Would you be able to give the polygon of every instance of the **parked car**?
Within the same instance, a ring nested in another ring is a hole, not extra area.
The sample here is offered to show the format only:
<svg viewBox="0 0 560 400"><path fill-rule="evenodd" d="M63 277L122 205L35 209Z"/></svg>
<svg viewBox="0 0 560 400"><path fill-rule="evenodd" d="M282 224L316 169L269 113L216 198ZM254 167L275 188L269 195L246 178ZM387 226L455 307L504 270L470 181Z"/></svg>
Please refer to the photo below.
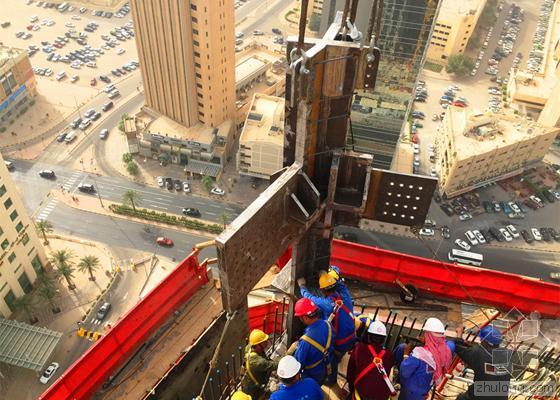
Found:
<svg viewBox="0 0 560 400"><path fill-rule="evenodd" d="M505 237L503 235L498 229L494 227L490 227L489 230L492 235L498 242L502 242L505 241Z"/></svg>
<svg viewBox="0 0 560 400"><path fill-rule="evenodd" d="M107 138L109 131L107 128L105 128L101 130L99 135L100 139L105 140Z"/></svg>
<svg viewBox="0 0 560 400"><path fill-rule="evenodd" d="M491 243L494 239L492 235L490 234L489 230L485 229L480 229L480 232L484 238L487 243Z"/></svg>
<svg viewBox="0 0 560 400"><path fill-rule="evenodd" d="M190 191L190 186L188 182L183 182L183 191L186 193L190 193L191 189Z"/></svg>
<svg viewBox="0 0 560 400"><path fill-rule="evenodd" d="M157 176L156 179L157 182L159 187L163 187L164 185L164 181L163 177L159 176Z"/></svg>
<svg viewBox="0 0 560 400"><path fill-rule="evenodd" d="M500 232L503 236L504 237L506 242L509 242L513 240L513 239L509 232L504 228L500 228L499 230Z"/></svg>
<svg viewBox="0 0 560 400"><path fill-rule="evenodd" d="M223 196L225 195L225 191L222 189L218 187L214 187L213 189L212 187L211 193L216 195Z"/></svg>
<svg viewBox="0 0 560 400"><path fill-rule="evenodd" d="M454 242L457 246L466 251L468 251L472 248L471 247L468 243L463 240L459 239L456 239Z"/></svg>
<svg viewBox="0 0 560 400"><path fill-rule="evenodd" d="M159 237L156 239L156 243L159 245L169 247L173 246L173 242L170 238L162 236L163 237Z"/></svg>
<svg viewBox="0 0 560 400"><path fill-rule="evenodd" d="M526 243L531 244L534 240L532 235L526 230L522 230L521 233L521 235L526 242Z"/></svg>
<svg viewBox="0 0 560 400"><path fill-rule="evenodd" d="M178 191L182 190L182 183L179 179L175 179L174 182L174 188Z"/></svg>
<svg viewBox="0 0 560 400"><path fill-rule="evenodd" d="M460 221L466 221L472 219L472 215L470 213L464 212L466 213L462 213L459 217Z"/></svg>
<svg viewBox="0 0 560 400"><path fill-rule="evenodd" d="M480 244L485 244L486 242L485 238L483 236L479 230L474 230L472 231L475 236L477 240Z"/></svg>
<svg viewBox="0 0 560 400"><path fill-rule="evenodd" d="M442 203L441 205L440 203L440 208L443 210L446 215L450 216L450 217L454 215L454 211L452 207L447 203Z"/></svg>
<svg viewBox="0 0 560 400"><path fill-rule="evenodd" d="M510 233L513 238L519 238L520 235L516 228L512 225L511 224L506 226L507 231Z"/></svg>
<svg viewBox="0 0 560 400"><path fill-rule="evenodd" d="M548 228L546 228L548 232L553 239L557 241L560 241L560 232L556 231L554 228L550 227Z"/></svg>
<svg viewBox="0 0 560 400"><path fill-rule="evenodd" d="M531 231L533 237L535 241L541 241L543 239L538 229L536 228L532 228Z"/></svg>
<svg viewBox="0 0 560 400"><path fill-rule="evenodd" d="M183 208L182 211L183 214L189 216L196 217L200 217L201 215L200 211L198 209L194 208Z"/></svg>
<svg viewBox="0 0 560 400"><path fill-rule="evenodd" d="M112 101L110 102L106 102L108 103L103 104L102 108L101 106L102 111L106 112L107 111L111 109L114 105Z"/></svg>
<svg viewBox="0 0 560 400"><path fill-rule="evenodd" d="M433 229L425 227L419 231L419 233L420 235L425 236L434 236L435 233Z"/></svg>
<svg viewBox="0 0 560 400"><path fill-rule="evenodd" d="M445 239L450 239L451 236L449 227L448 226L444 226L441 228L442 236Z"/></svg>
<svg viewBox="0 0 560 400"><path fill-rule="evenodd" d="M52 362L47 368L44 372L39 379L42 384L47 384L52 377L58 369L59 368L59 364L55 362Z"/></svg>
<svg viewBox="0 0 560 400"><path fill-rule="evenodd" d="M111 308L111 304L107 302L105 302L99 309L96 315L96 318L101 321L106 317L108 313Z"/></svg>
<svg viewBox="0 0 560 400"><path fill-rule="evenodd" d="M39 171L38 175L44 178L50 179L54 179L55 178L55 174L54 171L45 169L46 170L43 170Z"/></svg>
<svg viewBox="0 0 560 400"><path fill-rule="evenodd" d="M547 229L548 228L540 228L539 231L544 241L548 242L552 241L552 238L549 233Z"/></svg>
<svg viewBox="0 0 560 400"><path fill-rule="evenodd" d="M532 195L528 198L531 200L536 203L539 207L544 207L544 203L542 199L538 196L534 195Z"/></svg>
<svg viewBox="0 0 560 400"><path fill-rule="evenodd" d="M468 240L472 246L478 245L478 241L476 237L472 231L469 230L465 232L465 235Z"/></svg>

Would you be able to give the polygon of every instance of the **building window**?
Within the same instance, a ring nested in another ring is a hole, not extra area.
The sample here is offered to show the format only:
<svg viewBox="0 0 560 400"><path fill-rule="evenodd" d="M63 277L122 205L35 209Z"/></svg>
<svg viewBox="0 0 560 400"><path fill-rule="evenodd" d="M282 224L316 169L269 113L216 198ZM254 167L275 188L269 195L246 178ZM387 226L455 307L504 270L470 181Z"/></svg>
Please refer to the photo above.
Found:
<svg viewBox="0 0 560 400"><path fill-rule="evenodd" d="M200 89L202 89L202 85L200 83L196 83L196 86Z"/></svg>
<svg viewBox="0 0 560 400"><path fill-rule="evenodd" d="M28 234L27 233L23 236L22 241L23 245L26 245L29 241L30 239Z"/></svg>
<svg viewBox="0 0 560 400"><path fill-rule="evenodd" d="M5 208L8 209L10 208L13 203L11 199L9 197L4 203Z"/></svg>
<svg viewBox="0 0 560 400"><path fill-rule="evenodd" d="M200 111L198 112L199 116L204 117L204 113Z"/></svg>
<svg viewBox="0 0 560 400"><path fill-rule="evenodd" d="M201 74L197 73L195 74L197 78L202 79L202 78Z"/></svg>
<svg viewBox="0 0 560 400"><path fill-rule="evenodd" d="M197 23L198 21L196 17L191 17L191 21L194 23Z"/></svg>
<svg viewBox="0 0 560 400"><path fill-rule="evenodd" d="M39 256L35 256L31 262L32 265L37 274L43 271L43 267L38 257Z"/></svg>
<svg viewBox="0 0 560 400"><path fill-rule="evenodd" d="M193 40L193 44L198 47L199 47L199 42L195 40Z"/></svg>
<svg viewBox="0 0 560 400"><path fill-rule="evenodd" d="M9 245L9 242L6 238L1 244L0 246L1 246L4 251Z"/></svg>
<svg viewBox="0 0 560 400"><path fill-rule="evenodd" d="M15 311L15 305L16 297L11 289L4 297L4 301L12 313L13 312Z"/></svg>
<svg viewBox="0 0 560 400"><path fill-rule="evenodd" d="M200 58L200 53L199 53L195 51L194 52L194 56Z"/></svg>
<svg viewBox="0 0 560 400"><path fill-rule="evenodd" d="M0 196L3 196L7 191L5 187L5 185L1 185L3 186L0 186Z"/></svg>
<svg viewBox="0 0 560 400"><path fill-rule="evenodd" d="M18 216L18 214L16 210L15 210L10 214L10 218L13 222Z"/></svg>
<svg viewBox="0 0 560 400"><path fill-rule="evenodd" d="M196 29L192 29L193 34L194 34L198 35L199 33L200 32Z"/></svg>
<svg viewBox="0 0 560 400"><path fill-rule="evenodd" d="M22 222L21 221L16 225L16 229L18 233L24 228L24 226Z"/></svg>
<svg viewBox="0 0 560 400"><path fill-rule="evenodd" d="M13 252L9 255L8 260L10 263L13 262L13 261L16 257L15 252Z"/></svg>
<svg viewBox="0 0 560 400"><path fill-rule="evenodd" d="M197 10L197 6L193 4L190 5L191 9L196 11Z"/></svg>
<svg viewBox="0 0 560 400"><path fill-rule="evenodd" d="M201 64L195 62L195 67L200 69L201 68Z"/></svg>
<svg viewBox="0 0 560 400"><path fill-rule="evenodd" d="M24 272L18 277L18 281L22 289L26 294L30 292L32 289L32 285L26 273Z"/></svg>

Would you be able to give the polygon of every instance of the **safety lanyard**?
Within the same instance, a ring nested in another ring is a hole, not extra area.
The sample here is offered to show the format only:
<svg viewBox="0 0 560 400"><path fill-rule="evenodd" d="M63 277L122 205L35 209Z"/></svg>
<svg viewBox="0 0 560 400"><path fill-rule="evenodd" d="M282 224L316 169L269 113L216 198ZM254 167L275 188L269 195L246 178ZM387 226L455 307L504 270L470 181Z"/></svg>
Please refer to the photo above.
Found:
<svg viewBox="0 0 560 400"><path fill-rule="evenodd" d="M385 383L389 389L392 395L397 394L393 386L383 365L382 358L385 354L385 348L378 354L377 353L372 345L368 345L367 347L371 354L373 359L371 364L364 368L357 377L354 382L354 399L360 399L357 389L357 385L359 381L363 379L369 372L376 368L381 375Z"/></svg>
<svg viewBox="0 0 560 400"><path fill-rule="evenodd" d="M341 299L340 295L341 294L337 293L328 297L334 302L334 308L332 313L333 317L332 319L335 333L335 338L338 334L338 328L339 312L341 308L345 312L354 320L355 318L352 312L346 307ZM339 346L345 343L354 338L355 335L353 331L351 334L344 338L340 339L335 339L334 346Z"/></svg>
<svg viewBox="0 0 560 400"><path fill-rule="evenodd" d="M248 374L250 378L257 387L260 387L260 384L253 374L250 368L250 365L249 360L251 353L251 351L250 350L247 354L246 361L245 365L246 365L247 374Z"/></svg>

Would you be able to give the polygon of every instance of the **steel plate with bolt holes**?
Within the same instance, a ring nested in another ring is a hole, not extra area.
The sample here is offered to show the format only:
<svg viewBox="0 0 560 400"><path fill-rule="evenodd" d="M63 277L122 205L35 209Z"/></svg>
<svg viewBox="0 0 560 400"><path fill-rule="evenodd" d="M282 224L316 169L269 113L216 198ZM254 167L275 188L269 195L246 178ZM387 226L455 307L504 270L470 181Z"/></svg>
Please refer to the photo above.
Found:
<svg viewBox="0 0 560 400"><path fill-rule="evenodd" d="M371 177L366 208L364 214L364 218L406 226L421 226L426 218L437 183L437 179L432 177L403 174L377 169L372 169Z"/></svg>
<svg viewBox="0 0 560 400"><path fill-rule="evenodd" d="M306 232L319 215L319 194L305 174L301 173L301 165L293 164L280 176L246 209L228 227L216 240L224 307L229 311L235 310L246 301L246 296L292 242Z"/></svg>

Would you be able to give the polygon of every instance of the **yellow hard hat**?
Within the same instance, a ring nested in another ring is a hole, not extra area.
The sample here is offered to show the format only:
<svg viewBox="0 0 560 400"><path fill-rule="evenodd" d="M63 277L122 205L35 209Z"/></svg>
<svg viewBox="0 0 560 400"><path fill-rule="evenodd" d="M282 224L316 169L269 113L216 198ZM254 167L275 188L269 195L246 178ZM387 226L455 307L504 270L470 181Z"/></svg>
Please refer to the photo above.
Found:
<svg viewBox="0 0 560 400"><path fill-rule="evenodd" d="M255 329L253 330L252 330L249 336L249 342L251 346L253 346L264 342L268 340L269 336L261 330L259 329Z"/></svg>
<svg viewBox="0 0 560 400"><path fill-rule="evenodd" d="M334 269L330 268L328 272L328 275L332 276L335 280L336 281L338 281L340 278L340 276Z"/></svg>
<svg viewBox="0 0 560 400"><path fill-rule="evenodd" d="M232 396L230 399L231 400L252 400L252 397L249 395L241 391L236 391Z"/></svg>
<svg viewBox="0 0 560 400"><path fill-rule="evenodd" d="M325 274L319 277L319 288L324 289L332 287L336 285L337 281L331 274Z"/></svg>

